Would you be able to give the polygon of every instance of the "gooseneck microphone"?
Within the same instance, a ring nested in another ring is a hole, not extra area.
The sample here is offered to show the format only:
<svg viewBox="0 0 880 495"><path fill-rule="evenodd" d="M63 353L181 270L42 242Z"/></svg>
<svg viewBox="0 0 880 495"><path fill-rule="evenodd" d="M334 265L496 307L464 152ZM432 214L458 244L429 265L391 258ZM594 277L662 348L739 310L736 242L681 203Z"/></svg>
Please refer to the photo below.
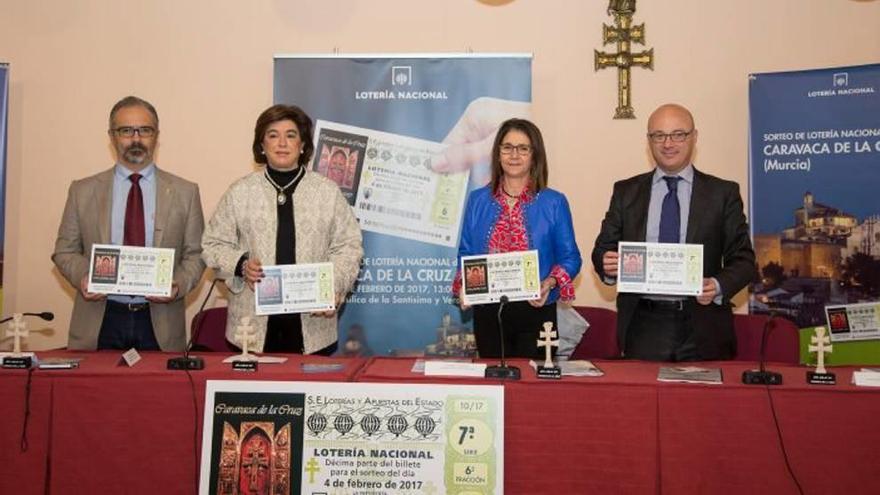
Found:
<svg viewBox="0 0 880 495"><path fill-rule="evenodd" d="M508 296L502 295L500 299L500 303L496 317L498 322L500 338L501 362L501 367L507 367L506 359L505 346L505 335L502 317L502 313L505 306L509 301Z"/></svg>
<svg viewBox="0 0 880 495"><path fill-rule="evenodd" d="M763 326L761 343L759 353L759 370L747 370L743 372L742 378L743 384L776 385L782 385L782 375L779 373L765 370L765 351L769 335L775 327L775 322L776 312L771 312L769 317Z"/></svg>
<svg viewBox="0 0 880 495"><path fill-rule="evenodd" d="M29 312L21 313L25 316L35 316L40 318L46 321L50 321L54 320L54 313L46 311L48 312L43 312L37 313ZM5 323L13 319L15 316L10 316L1 320L0 319L0 324Z"/></svg>
<svg viewBox="0 0 880 495"><path fill-rule="evenodd" d="M501 379L518 380L522 377L519 368L507 365L505 351L505 335L502 317L502 313L505 306L509 301L508 295L501 295L500 302L497 314L497 318L499 329L501 358L500 359L500 365L491 366L487 366L485 373L485 378Z"/></svg>
<svg viewBox="0 0 880 495"><path fill-rule="evenodd" d="M190 356L190 352L200 333L205 318L204 309L212 293L217 282L224 280L216 277L212 282L208 292L200 307L196 317L196 323L193 327L190 338L184 349L183 356L168 359L167 364L167 369L172 370L200 370L204 369L204 362L203 358L196 356Z"/></svg>

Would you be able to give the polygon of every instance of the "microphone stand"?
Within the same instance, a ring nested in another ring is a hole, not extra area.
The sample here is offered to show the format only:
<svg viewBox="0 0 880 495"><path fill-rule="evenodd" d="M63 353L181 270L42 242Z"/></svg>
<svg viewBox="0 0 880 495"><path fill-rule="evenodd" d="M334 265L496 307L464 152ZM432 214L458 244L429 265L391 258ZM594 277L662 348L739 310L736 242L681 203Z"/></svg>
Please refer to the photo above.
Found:
<svg viewBox="0 0 880 495"><path fill-rule="evenodd" d="M770 316L763 326L761 344L759 354L759 370L747 370L743 372L742 381L745 384L772 385L782 385L782 375L779 373L765 370L765 350L767 340L775 325L772 325L776 316L776 312L771 312Z"/></svg>
<svg viewBox="0 0 880 495"><path fill-rule="evenodd" d="M172 370L203 370L205 365L203 358L196 356L192 356L189 354L194 343L200 333L205 316L204 309L212 293L217 282L223 279L215 278L212 282L208 293L202 303L196 316L197 320L190 337L184 350L183 356L171 358L167 360L167 369Z"/></svg>
<svg viewBox="0 0 880 495"><path fill-rule="evenodd" d="M505 380L521 380L521 373L519 368L514 366L508 366L506 362L504 339L504 330L502 318L502 312L505 306L510 301L506 295L502 295L500 301L499 308L497 314L497 318L499 329L501 350L500 365L488 366L485 371L485 377L489 378Z"/></svg>

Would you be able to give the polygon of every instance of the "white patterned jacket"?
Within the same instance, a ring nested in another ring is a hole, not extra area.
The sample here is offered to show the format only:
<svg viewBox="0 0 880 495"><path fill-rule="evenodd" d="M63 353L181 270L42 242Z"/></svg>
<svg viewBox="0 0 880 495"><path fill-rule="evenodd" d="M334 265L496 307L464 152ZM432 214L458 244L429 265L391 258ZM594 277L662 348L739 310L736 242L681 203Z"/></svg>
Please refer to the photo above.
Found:
<svg viewBox="0 0 880 495"><path fill-rule="evenodd" d="M225 279L230 292L226 337L233 343L233 333L242 317L249 316L256 329L257 341L253 349L261 353L265 341L267 317L254 315L255 309L254 294L242 278L234 275L236 264L244 253L266 265L274 264L276 252L277 212L276 200L277 192L260 171L249 174L233 183L221 199L204 233L202 241L203 257L207 265L215 270L216 276ZM345 296L351 289L358 274L363 253L361 232L352 209L342 195L336 183L316 173L307 170L293 194L295 233L295 253L297 263L333 262L334 266L334 286L338 296ZM331 318L302 314L304 350L307 355L335 343L338 337L336 315Z"/></svg>

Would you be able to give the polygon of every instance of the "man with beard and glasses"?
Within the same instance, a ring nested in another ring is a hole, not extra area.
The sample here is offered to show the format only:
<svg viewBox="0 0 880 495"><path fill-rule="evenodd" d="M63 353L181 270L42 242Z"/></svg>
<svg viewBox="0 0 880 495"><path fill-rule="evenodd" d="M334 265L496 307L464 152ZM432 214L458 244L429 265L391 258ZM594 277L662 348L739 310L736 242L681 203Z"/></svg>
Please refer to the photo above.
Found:
<svg viewBox="0 0 880 495"><path fill-rule="evenodd" d="M186 343L184 297L200 280L205 266L201 258L201 240L204 222L198 186L158 168L154 162L154 153L158 142L159 122L156 110L149 102L129 95L116 103L110 113L108 133L116 156L116 163L111 169L71 183L52 258L59 270L76 290L68 343L69 349L90 350L101 349L182 351ZM169 248L175 251L172 291L169 297L144 297L96 294L88 291L89 257L94 243Z"/></svg>

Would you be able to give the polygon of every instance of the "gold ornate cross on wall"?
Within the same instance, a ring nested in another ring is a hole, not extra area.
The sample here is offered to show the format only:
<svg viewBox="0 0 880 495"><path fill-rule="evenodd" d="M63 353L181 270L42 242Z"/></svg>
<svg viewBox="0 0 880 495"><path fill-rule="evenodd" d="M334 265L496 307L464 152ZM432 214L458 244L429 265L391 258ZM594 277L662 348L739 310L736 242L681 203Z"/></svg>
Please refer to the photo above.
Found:
<svg viewBox="0 0 880 495"><path fill-rule="evenodd" d="M634 66L647 68L653 70L653 49L632 54L631 43L644 44L645 35L644 24L632 25L632 18L636 9L636 0L610 0L607 12L614 17L614 27L603 23L603 46L612 43L617 43L617 53L608 53L595 50L595 71L605 68L614 67L618 68L618 105L614 114L614 119L635 119L634 111L631 102L631 81L630 68Z"/></svg>

